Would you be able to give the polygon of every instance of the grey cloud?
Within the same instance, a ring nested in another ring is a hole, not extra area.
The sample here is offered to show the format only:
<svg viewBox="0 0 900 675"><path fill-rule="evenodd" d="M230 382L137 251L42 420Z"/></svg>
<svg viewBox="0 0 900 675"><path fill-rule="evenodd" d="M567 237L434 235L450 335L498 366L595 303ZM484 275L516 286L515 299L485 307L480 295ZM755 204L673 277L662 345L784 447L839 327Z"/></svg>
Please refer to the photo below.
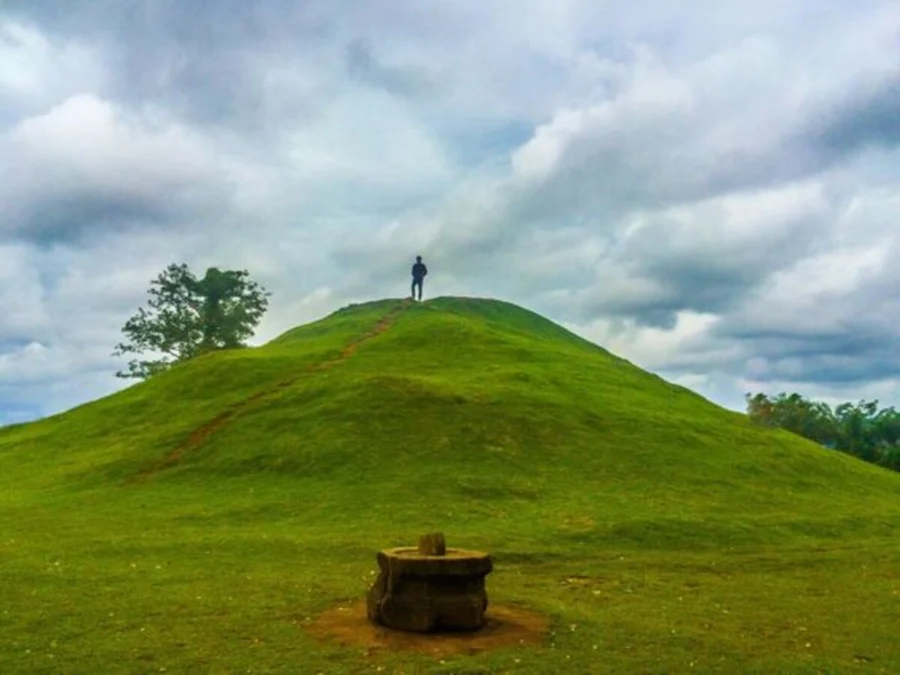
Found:
<svg viewBox="0 0 900 675"><path fill-rule="evenodd" d="M31 248L21 244L13 245L4 245L0 242L0 325L0 342L5 342L8 346L0 350L0 355L13 348L21 348L37 338L41 333L51 328L52 320L44 305L43 279L36 262L37 257Z"/></svg>
<svg viewBox="0 0 900 675"><path fill-rule="evenodd" d="M849 322L842 329L816 334L801 330L732 329L726 323L712 335L722 338L739 341L756 362L752 375L755 380L762 382L792 380L800 382L835 383L863 382L891 378L900 378L900 339L890 318L884 317L880 325Z"/></svg>
<svg viewBox="0 0 900 675"><path fill-rule="evenodd" d="M192 123L220 127L264 137L272 131L272 121L311 116L328 93L326 83L310 80L314 73L328 73L323 54L328 48L327 38L333 27L333 13L323 11L324 2L293 3L281 0L253 3L225 0L212 9L205 3L160 0L156 2L84 2L62 13L55 1L13 2L13 14L35 22L54 36L75 34L97 46L105 55L111 72L102 94L137 106L146 103L161 104L182 119ZM334 50L335 73L339 67L339 51Z"/></svg>
<svg viewBox="0 0 900 675"><path fill-rule="evenodd" d="M383 89L392 94L403 96L421 96L431 94L436 91L435 83L418 70L386 65L378 61L373 55L371 46L364 40L358 39L350 43L346 49L346 67L351 78L372 86Z"/></svg>
<svg viewBox="0 0 900 675"><path fill-rule="evenodd" d="M668 296L662 304L645 308L656 314L686 309L704 313L718 313L729 309L738 300L744 297L773 273L800 257L805 257L824 245L828 237L830 213L802 213L780 218L777 226L768 225L766 235L748 239L730 235L727 218L704 213L699 208L691 225L667 223L662 219L639 231L639 236L629 241L619 254L622 260L631 261L633 274L651 279L668 289ZM637 315L638 321L642 320L640 308L621 308Z"/></svg>
<svg viewBox="0 0 900 675"><path fill-rule="evenodd" d="M631 318L640 326L672 329L679 312L690 311L702 314L726 314L775 273L804 258L832 245L833 222L843 202L831 194L829 186L813 185L724 197L670 209L642 212L598 226L585 225L572 231L581 233L581 242L570 241L571 256L567 267L579 270L579 276L563 276L566 288L579 289L571 298L567 321L583 322L597 316ZM592 251L590 257L579 255L580 249Z"/></svg>
<svg viewBox="0 0 900 675"><path fill-rule="evenodd" d="M827 345L827 353L815 354L800 348L797 356L789 356L776 353L758 357L766 362L763 370L754 374L755 381L764 383L769 382L789 381L806 384L863 384L869 382L900 377L900 357L898 357L899 344L880 344L877 349L861 349L856 345L840 342ZM758 343L761 347L765 347L765 343Z"/></svg>
<svg viewBox="0 0 900 675"><path fill-rule="evenodd" d="M160 194L155 198L136 198L115 193L101 194L94 192L86 192L81 194L73 193L58 196L44 195L23 206L12 220L5 223L7 228L12 227L19 238L42 243L77 240L87 232L101 230L106 232L119 229L123 230L138 225L154 225L169 222L178 213L172 210L165 194Z"/></svg>
<svg viewBox="0 0 900 675"><path fill-rule="evenodd" d="M68 99L45 114L23 120L8 134L0 161L0 173L5 179L0 187L4 218L0 230L19 238L46 241L75 239L91 231L187 221L202 213L205 220L227 208L232 182L227 173L227 162L204 140L172 124L157 126L92 96L79 96Z"/></svg>
<svg viewBox="0 0 900 675"><path fill-rule="evenodd" d="M774 56L750 43L715 57L717 66L702 65L680 71L634 57L629 65L637 75L619 82L599 101L562 112L538 129L532 140L519 149L512 159L524 183L518 210L523 220L559 219L589 210L610 221L635 209L658 209L740 191L759 190L822 175L871 144L893 147L900 137L900 79L896 74L886 77L846 69L834 75L841 87L820 92L813 88L789 97L777 71L755 79L751 71L746 92L739 86L745 61L762 73ZM874 81L862 90L857 83L860 79ZM732 69L733 78L724 77Z"/></svg>
<svg viewBox="0 0 900 675"><path fill-rule="evenodd" d="M70 393L106 366L103 355L78 361L78 350L113 341L122 322L142 301L148 280L172 260L246 267L276 292L265 331L277 332L349 301L405 293L412 256L422 253L433 270L425 292L503 297L541 310L552 318L588 324L599 319L632 327L636 342L677 334L685 311L715 314L719 323L660 355L653 367L728 377L847 379L876 377L874 362L893 372L897 344L883 314L897 314L883 299L896 290L887 274L870 278L834 306L829 325L802 325L815 306L778 304L766 282L798 260L848 243L833 233L845 205L874 180L864 147L896 147L896 79L874 77L895 54L873 47L862 56L830 49L845 32L861 42L871 6L831 4L814 41L801 27L813 3L732 2L691 12L660 0L620 6L579 2L437 2L424 14L415 0L381 0L353 5L312 2L91 2L62 10L56 0L17 0L3 7L45 29L52 42L76 37L102 57L105 76L86 80L86 91L131 120L153 112L192 141L205 159L191 164L181 139L158 154L124 153L113 160L92 148L59 156L64 137L50 138L44 153L4 152L9 170L0 203L16 212L15 237L39 241L47 273L21 294L0 292L0 310L6 310L1 355L37 340L69 361L69 370L50 375ZM794 208L766 205L766 194L812 177L825 185L825 196ZM19 108L34 118L75 92L60 88L58 96ZM733 212L763 214L749 226L722 208L723 198L743 195ZM832 170L847 179L840 196L830 183ZM892 190L898 175L882 167L881 183ZM859 232L873 229L876 215L857 221ZM112 273L125 267L139 270L133 278ZM91 169L80 160L92 155L102 159ZM16 377L41 370L31 361ZM91 266L80 255L109 262ZM781 312L780 324L762 319Z"/></svg>
<svg viewBox="0 0 900 675"><path fill-rule="evenodd" d="M823 116L823 120L813 131L812 137L839 156L846 155L860 149L872 146L890 148L900 146L900 71L896 71L889 76L862 87L853 87L842 101L834 106L832 111Z"/></svg>
<svg viewBox="0 0 900 675"><path fill-rule="evenodd" d="M792 284L808 284L809 288L785 285L764 287L724 313L707 337L710 342L741 345L752 366L741 360L732 363L732 372L760 382L855 383L862 386L869 382L900 378L900 335L897 331L895 318L900 310L900 275L889 262L884 268L869 270L869 277L853 286L835 285L828 293L815 290L823 279L795 274L790 278ZM898 245L896 241L883 247L896 254Z"/></svg>

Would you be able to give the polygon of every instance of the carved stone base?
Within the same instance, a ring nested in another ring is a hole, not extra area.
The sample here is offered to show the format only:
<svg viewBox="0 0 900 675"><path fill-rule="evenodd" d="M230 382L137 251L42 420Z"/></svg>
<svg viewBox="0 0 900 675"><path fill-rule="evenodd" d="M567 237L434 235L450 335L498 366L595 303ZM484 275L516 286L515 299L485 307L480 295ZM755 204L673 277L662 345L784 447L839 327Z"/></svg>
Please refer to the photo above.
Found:
<svg viewBox="0 0 900 675"><path fill-rule="evenodd" d="M367 613L370 621L389 627L408 631L425 632L440 630L476 630L484 626L488 601L485 589L485 576L492 571L492 561L487 553L447 548L444 555L422 555L417 548L396 548L380 551L377 556L380 573L367 595Z"/></svg>

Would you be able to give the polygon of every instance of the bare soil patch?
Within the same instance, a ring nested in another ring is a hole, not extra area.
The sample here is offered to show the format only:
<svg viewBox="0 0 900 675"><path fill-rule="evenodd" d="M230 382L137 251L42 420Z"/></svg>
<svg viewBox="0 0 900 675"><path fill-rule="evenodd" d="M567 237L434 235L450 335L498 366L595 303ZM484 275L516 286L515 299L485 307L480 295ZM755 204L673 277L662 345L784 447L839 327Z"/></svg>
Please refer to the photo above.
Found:
<svg viewBox="0 0 900 675"><path fill-rule="evenodd" d="M365 648L371 654L381 650L400 651L410 651L437 656L444 656L475 653L504 647L541 645L549 630L549 621L547 617L535 611L513 606L491 605L486 612L487 622L484 628L476 632L448 632L421 634L394 630L369 623L366 613L366 602L362 600L349 605L345 604L329 609L314 620L308 627L309 632L319 640L335 642L343 646Z"/></svg>

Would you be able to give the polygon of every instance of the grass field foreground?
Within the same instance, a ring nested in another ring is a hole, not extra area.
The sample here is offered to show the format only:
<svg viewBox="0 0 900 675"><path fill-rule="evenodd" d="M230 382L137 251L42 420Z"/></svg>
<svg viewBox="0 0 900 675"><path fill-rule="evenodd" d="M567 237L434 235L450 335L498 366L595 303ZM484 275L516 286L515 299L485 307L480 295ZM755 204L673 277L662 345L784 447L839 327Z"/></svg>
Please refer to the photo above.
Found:
<svg viewBox="0 0 900 675"><path fill-rule="evenodd" d="M525 309L489 299L441 298L420 304L391 299L345 308L322 320L290 331L265 346L209 354L126 390L45 420L0 430L0 673L193 672L384 673L672 673L677 672L900 673L900 476L785 433L764 428L640 369ZM552 625L543 645L440 658L405 652L378 652L323 642L307 632L320 612L361 597L373 578L377 549L408 544L431 529L445 531L449 545L488 550L496 561L487 589L492 602L544 612Z"/></svg>

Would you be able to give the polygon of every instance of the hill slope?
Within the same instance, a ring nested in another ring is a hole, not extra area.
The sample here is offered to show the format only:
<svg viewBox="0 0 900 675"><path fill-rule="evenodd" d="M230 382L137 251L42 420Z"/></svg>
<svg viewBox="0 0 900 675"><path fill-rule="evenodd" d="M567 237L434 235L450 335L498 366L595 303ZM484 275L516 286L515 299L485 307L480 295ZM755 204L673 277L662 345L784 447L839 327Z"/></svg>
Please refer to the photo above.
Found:
<svg viewBox="0 0 900 675"><path fill-rule="evenodd" d="M16 479L16 492L127 484L144 481L211 481L268 477L353 484L355 493L377 505L379 494L401 492L417 497L411 510L420 515L418 500L449 502L472 499L544 508L548 501L566 502L576 511L595 510L592 519L609 521L653 519L663 536L659 518L678 523L674 536L685 536L684 523L721 535L721 524L751 508L767 538L780 523L806 528L805 521L872 516L883 508L896 509L900 485L897 476L781 432L762 429L688 391L641 370L531 312L497 301L442 298L419 305L390 300L346 308L323 320L290 331L263 347L215 354L184 365L163 376L46 421L0 431L0 471ZM392 498L390 509L404 508Z"/></svg>
<svg viewBox="0 0 900 675"><path fill-rule="evenodd" d="M6 572L20 590L11 602L32 608L10 630L30 631L39 609L69 639L73 656L89 648L103 669L122 655L111 642L100 648L76 629L85 611L107 628L114 623L77 588L107 584L112 599L132 598L132 614L161 616L157 596L162 593L182 630L194 630L207 654L183 663L201 664L218 650L219 634L206 635L192 620L190 597L219 597L234 583L268 611L289 601L313 612L337 597L354 597L362 588L357 574L371 565L373 549L408 542L422 531L444 529L451 544L484 547L497 555L499 588L515 599L556 612L560 621L597 621L596 607L549 594L543 602L530 597L526 580L504 582L502 571L557 562L551 575L532 579L545 595L567 574L586 573L628 553L653 568L658 554L683 556L682 564L724 563L724 552L827 551L866 547L868 563L897 561L891 538L900 522L900 476L778 431L768 430L642 370L523 308L491 300L441 298L420 304L392 299L345 308L324 319L289 331L263 347L216 353L186 363L152 380L40 422L0 429L0 531L7 535ZM306 591L285 580L298 561L321 567ZM723 647L737 662L759 665L758 644L744 652L746 635ZM129 578L126 563L140 567L148 559L160 566L139 581ZM7 663L4 672L35 665L24 652ZM854 563L828 573L847 588ZM879 608L866 594L854 596L877 621ZM776 606L786 608L799 587L788 584ZM140 643L136 618L120 630ZM63 583L52 560L63 560L70 577ZM71 590L71 606L59 602L61 587ZM215 612L237 611L221 596ZM622 624L622 631L657 630Z"/></svg>

